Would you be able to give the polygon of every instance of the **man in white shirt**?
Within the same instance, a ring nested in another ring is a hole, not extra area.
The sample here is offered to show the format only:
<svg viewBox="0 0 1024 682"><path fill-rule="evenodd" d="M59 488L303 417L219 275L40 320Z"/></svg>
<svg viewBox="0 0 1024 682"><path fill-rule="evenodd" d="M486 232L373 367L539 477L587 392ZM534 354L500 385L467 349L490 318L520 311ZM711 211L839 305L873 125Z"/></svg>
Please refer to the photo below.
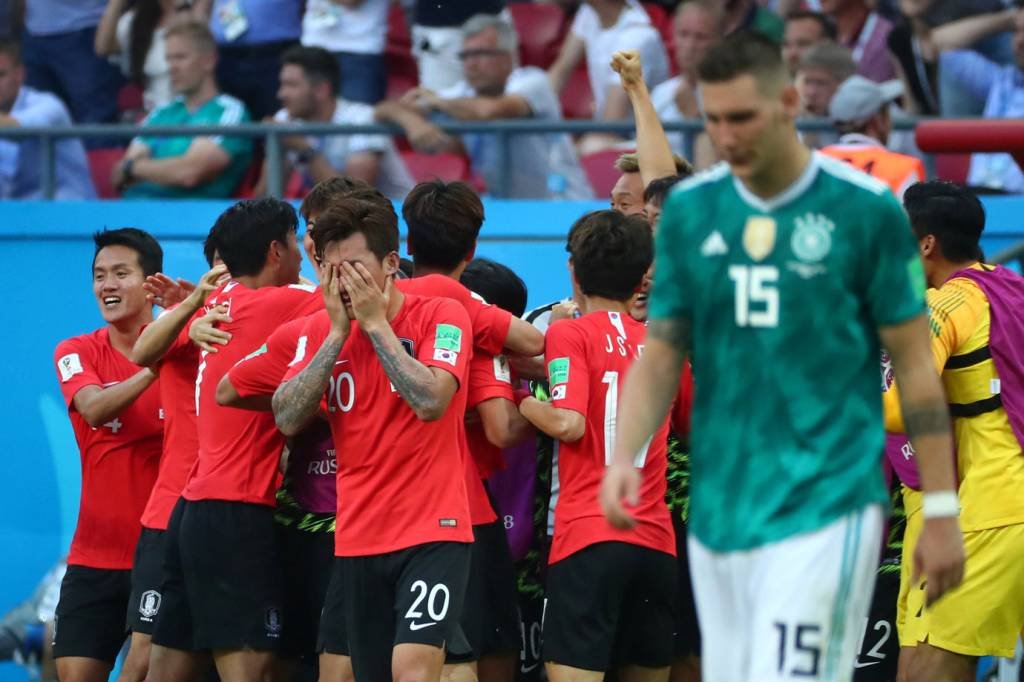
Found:
<svg viewBox="0 0 1024 682"><path fill-rule="evenodd" d="M638 0L587 0L579 8L558 57L547 73L556 93L560 93L580 60L585 56L590 84L595 103L594 118L601 120L618 120L630 117L630 105L616 75L610 67L611 56L615 51L634 50L639 52L644 71L644 79L650 88L654 88L669 77L670 71L667 54L660 35ZM581 153L587 153L607 147L621 140L612 135L592 133L584 136L580 144Z"/></svg>
<svg viewBox="0 0 1024 682"><path fill-rule="evenodd" d="M347 100L373 105L383 99L386 91L387 74L384 56L388 26L389 0L307 0L302 21L302 45L321 48L329 50L338 62L342 83L341 95Z"/></svg>
<svg viewBox="0 0 1024 682"><path fill-rule="evenodd" d="M343 174L370 183L390 198L402 200L414 184L388 135L291 136L281 139L287 154L286 171L296 167L302 175L306 186L310 187L330 177ZM374 108L363 103L351 102L339 97L340 80L337 64L333 55L323 48L295 46L283 53L278 96L284 106L273 118L278 123L307 122L345 124L370 124L374 122ZM257 194L266 191L266 167L264 163L264 173L256 188Z"/></svg>
<svg viewBox="0 0 1024 682"><path fill-rule="evenodd" d="M24 85L25 72L17 42L3 38L0 42L0 128L23 127L70 126L72 122L67 108L56 96ZM0 199L42 199L41 153L38 139L0 139ZM95 192L91 178L84 148L80 140L73 138L63 138L55 142L55 197L59 199L95 199Z"/></svg>
<svg viewBox="0 0 1024 682"><path fill-rule="evenodd" d="M592 197L592 191L580 167L568 135L541 133L510 136L506 157L499 137L492 133L463 134L459 143L445 134L426 117L431 114L461 120L481 120L515 118L532 118L556 121L561 119L560 104L543 71L535 67L518 67L517 62L517 36L511 24L500 16L482 14L471 18L463 27L463 48L460 52L466 79L439 93L422 88L411 90L400 100L381 103L377 108L377 119L396 123L404 129L414 147L423 152L464 151L470 158L473 170L485 180L492 196L512 198L549 198L584 199Z"/></svg>

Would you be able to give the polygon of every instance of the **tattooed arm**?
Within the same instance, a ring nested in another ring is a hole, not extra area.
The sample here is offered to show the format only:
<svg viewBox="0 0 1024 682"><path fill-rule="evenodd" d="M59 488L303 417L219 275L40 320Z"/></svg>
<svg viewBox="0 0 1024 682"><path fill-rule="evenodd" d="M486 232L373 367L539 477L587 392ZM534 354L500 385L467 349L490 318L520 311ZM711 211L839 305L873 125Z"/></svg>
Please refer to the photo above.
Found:
<svg viewBox="0 0 1024 682"><path fill-rule="evenodd" d="M637 360L625 380L617 418L618 427L612 464L607 468L600 495L600 501L606 517L613 526L620 528L631 528L635 522L622 503L636 504L640 483L640 475L633 465L634 457L665 419L677 392L684 358L690 337L690 322L682 318L652 320L648 327L643 355Z"/></svg>
<svg viewBox="0 0 1024 682"><path fill-rule="evenodd" d="M310 423L317 413L321 399L328 387L338 355L347 337L332 331L305 368L298 374L280 385L273 395L272 407L278 429L285 435L290 437L299 433Z"/></svg>
<svg viewBox="0 0 1024 682"><path fill-rule="evenodd" d="M428 367L407 353L389 324L362 328L371 341L383 368L396 390L419 418L424 421L433 421L439 419L444 413L458 388L458 382L452 374L442 369Z"/></svg>

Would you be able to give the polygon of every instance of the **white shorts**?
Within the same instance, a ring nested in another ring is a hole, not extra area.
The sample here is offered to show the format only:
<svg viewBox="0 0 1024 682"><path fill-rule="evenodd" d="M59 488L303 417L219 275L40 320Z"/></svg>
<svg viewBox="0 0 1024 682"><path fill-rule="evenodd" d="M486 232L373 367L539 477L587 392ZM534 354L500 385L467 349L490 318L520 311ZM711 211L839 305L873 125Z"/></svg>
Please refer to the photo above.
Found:
<svg viewBox="0 0 1024 682"><path fill-rule="evenodd" d="M869 610L881 548L883 517L881 505L872 505L844 516L824 528L747 551L712 552L691 535L688 541L690 566L701 631L703 682L759 682L794 681L849 682L853 676L855 660Z"/></svg>

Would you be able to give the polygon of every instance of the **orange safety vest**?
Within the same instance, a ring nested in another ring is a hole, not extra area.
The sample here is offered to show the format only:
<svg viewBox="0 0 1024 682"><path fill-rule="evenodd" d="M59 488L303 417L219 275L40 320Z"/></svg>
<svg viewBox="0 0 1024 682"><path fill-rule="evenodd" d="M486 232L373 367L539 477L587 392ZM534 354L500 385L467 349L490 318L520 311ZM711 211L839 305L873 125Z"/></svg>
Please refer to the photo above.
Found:
<svg viewBox="0 0 1024 682"><path fill-rule="evenodd" d="M843 161L887 184L899 199L910 185L926 180L923 164L919 158L890 151L867 136L851 135L842 137L839 143L820 149L821 153Z"/></svg>

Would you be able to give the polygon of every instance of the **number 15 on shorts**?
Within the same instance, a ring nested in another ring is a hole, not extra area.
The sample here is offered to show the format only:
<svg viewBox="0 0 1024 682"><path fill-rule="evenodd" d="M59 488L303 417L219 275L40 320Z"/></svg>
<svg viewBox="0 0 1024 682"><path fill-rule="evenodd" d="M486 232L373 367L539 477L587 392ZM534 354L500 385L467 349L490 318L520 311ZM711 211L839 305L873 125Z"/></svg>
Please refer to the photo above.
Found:
<svg viewBox="0 0 1024 682"><path fill-rule="evenodd" d="M797 624L793 625L775 621L774 626L777 637L778 653L778 674L799 678L803 677L814 678L818 677L821 660L821 627L814 624Z"/></svg>

